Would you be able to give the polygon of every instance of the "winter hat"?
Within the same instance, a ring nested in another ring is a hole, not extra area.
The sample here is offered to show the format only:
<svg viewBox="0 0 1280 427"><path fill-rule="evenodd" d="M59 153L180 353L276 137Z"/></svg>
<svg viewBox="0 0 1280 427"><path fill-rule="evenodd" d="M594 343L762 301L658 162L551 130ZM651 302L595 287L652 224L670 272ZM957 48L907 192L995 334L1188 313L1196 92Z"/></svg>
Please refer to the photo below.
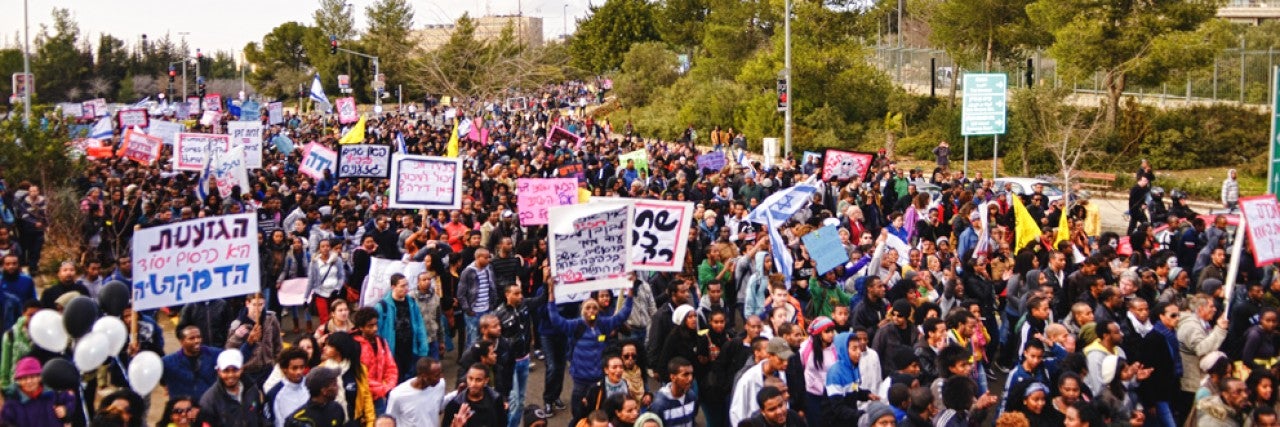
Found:
<svg viewBox="0 0 1280 427"><path fill-rule="evenodd" d="M1169 269L1169 272L1167 278L1168 282L1173 282L1178 276L1180 274L1184 271L1181 267L1174 266Z"/></svg>
<svg viewBox="0 0 1280 427"><path fill-rule="evenodd" d="M1223 283L1221 280L1213 278L1203 280L1205 281L1201 283L1201 292L1209 296L1213 296L1217 291L1223 287Z"/></svg>
<svg viewBox="0 0 1280 427"><path fill-rule="evenodd" d="M865 412L858 422L858 427L869 427L875 424L876 421L886 416L894 416L894 412L889 405L880 401L873 401L868 404Z"/></svg>
<svg viewBox="0 0 1280 427"><path fill-rule="evenodd" d="M642 426L646 423L651 421L656 422L659 427L662 427L663 425L662 419L656 414L649 412L647 412L639 416L634 426Z"/></svg>
<svg viewBox="0 0 1280 427"><path fill-rule="evenodd" d="M687 304L683 304L676 308L673 313L672 320L674 324L678 325L682 324L684 320L690 312L694 311L693 307Z"/></svg>
<svg viewBox="0 0 1280 427"><path fill-rule="evenodd" d="M25 357L17 362L14 373L14 378L16 379L34 375L41 375L42 371L42 366L38 359L31 357Z"/></svg>
<svg viewBox="0 0 1280 427"><path fill-rule="evenodd" d="M1101 366L1100 374L1104 385L1112 382L1115 377L1117 370L1119 367L1119 357L1114 355L1109 355L1104 357Z"/></svg>
<svg viewBox="0 0 1280 427"><path fill-rule="evenodd" d="M913 363L920 363L912 351L905 348L899 348L898 350L894 351L891 357L894 364L894 368L899 370L905 368Z"/></svg>
<svg viewBox="0 0 1280 427"><path fill-rule="evenodd" d="M820 316L812 321L808 328L808 333L811 335L818 335L828 329L830 329L835 326L834 322L828 316Z"/></svg>
<svg viewBox="0 0 1280 427"><path fill-rule="evenodd" d="M318 395L320 391L330 383L334 381L339 377L340 373L337 369L321 367L318 367L311 370L305 378L305 384L309 392L313 395Z"/></svg>
<svg viewBox="0 0 1280 427"><path fill-rule="evenodd" d="M894 312L903 317L909 319L912 314L912 307L910 303L904 299L899 299L893 303L892 307Z"/></svg>
<svg viewBox="0 0 1280 427"><path fill-rule="evenodd" d="M1042 383L1038 382L1034 382L1029 384L1024 393L1024 397L1030 396L1032 394L1036 392L1043 392L1047 396L1051 394L1051 393L1047 386Z"/></svg>

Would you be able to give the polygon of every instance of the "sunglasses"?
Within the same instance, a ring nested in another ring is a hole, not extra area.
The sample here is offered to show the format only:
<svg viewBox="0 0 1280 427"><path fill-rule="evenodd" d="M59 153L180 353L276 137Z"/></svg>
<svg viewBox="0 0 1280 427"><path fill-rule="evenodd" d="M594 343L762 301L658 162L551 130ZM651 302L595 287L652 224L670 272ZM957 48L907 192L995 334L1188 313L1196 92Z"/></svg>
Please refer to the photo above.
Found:
<svg viewBox="0 0 1280 427"><path fill-rule="evenodd" d="M178 408L174 407L172 411L174 414L183 415L189 412L192 408L188 407L189 408Z"/></svg>

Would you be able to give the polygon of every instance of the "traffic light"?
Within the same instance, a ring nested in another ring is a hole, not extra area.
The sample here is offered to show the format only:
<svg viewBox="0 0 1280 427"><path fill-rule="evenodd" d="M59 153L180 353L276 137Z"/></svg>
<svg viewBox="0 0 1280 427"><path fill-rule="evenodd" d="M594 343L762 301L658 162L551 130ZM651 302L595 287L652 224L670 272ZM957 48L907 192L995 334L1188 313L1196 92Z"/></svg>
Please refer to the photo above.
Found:
<svg viewBox="0 0 1280 427"><path fill-rule="evenodd" d="M203 77L197 77L198 88L197 89L197 97L204 98L206 94L206 86L205 81Z"/></svg>
<svg viewBox="0 0 1280 427"><path fill-rule="evenodd" d="M169 83L174 83L176 75L176 70L171 64L168 69Z"/></svg>
<svg viewBox="0 0 1280 427"><path fill-rule="evenodd" d="M335 36L330 35L330 51L331 55L337 53L338 46L338 42Z"/></svg>

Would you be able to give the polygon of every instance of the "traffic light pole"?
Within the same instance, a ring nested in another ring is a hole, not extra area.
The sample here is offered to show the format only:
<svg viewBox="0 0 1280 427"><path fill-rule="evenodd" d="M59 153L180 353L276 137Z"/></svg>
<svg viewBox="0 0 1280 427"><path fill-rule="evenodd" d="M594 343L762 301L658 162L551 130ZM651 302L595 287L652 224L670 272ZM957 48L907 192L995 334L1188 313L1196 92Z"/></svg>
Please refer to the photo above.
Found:
<svg viewBox="0 0 1280 427"><path fill-rule="evenodd" d="M342 52L362 57L371 60L374 68L374 79L376 85L376 79L381 75L380 70L380 61L379 57L362 53L339 47L335 45L331 45L331 49ZM374 94L375 106L380 107L376 110L381 110L381 91L375 89Z"/></svg>

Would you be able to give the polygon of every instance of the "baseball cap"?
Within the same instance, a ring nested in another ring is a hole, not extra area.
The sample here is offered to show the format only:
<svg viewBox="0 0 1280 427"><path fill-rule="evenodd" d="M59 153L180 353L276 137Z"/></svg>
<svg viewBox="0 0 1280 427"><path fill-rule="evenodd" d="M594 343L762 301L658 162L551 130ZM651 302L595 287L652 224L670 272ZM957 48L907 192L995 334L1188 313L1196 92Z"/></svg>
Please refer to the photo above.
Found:
<svg viewBox="0 0 1280 427"><path fill-rule="evenodd" d="M217 358L216 369L220 371L233 367L237 369L241 368L243 364L243 357L240 351L236 349L229 349L221 352Z"/></svg>
<svg viewBox="0 0 1280 427"><path fill-rule="evenodd" d="M782 338L778 337L774 337L769 339L766 349L767 353L771 355L775 355L783 359L790 359L794 353L788 343Z"/></svg>

